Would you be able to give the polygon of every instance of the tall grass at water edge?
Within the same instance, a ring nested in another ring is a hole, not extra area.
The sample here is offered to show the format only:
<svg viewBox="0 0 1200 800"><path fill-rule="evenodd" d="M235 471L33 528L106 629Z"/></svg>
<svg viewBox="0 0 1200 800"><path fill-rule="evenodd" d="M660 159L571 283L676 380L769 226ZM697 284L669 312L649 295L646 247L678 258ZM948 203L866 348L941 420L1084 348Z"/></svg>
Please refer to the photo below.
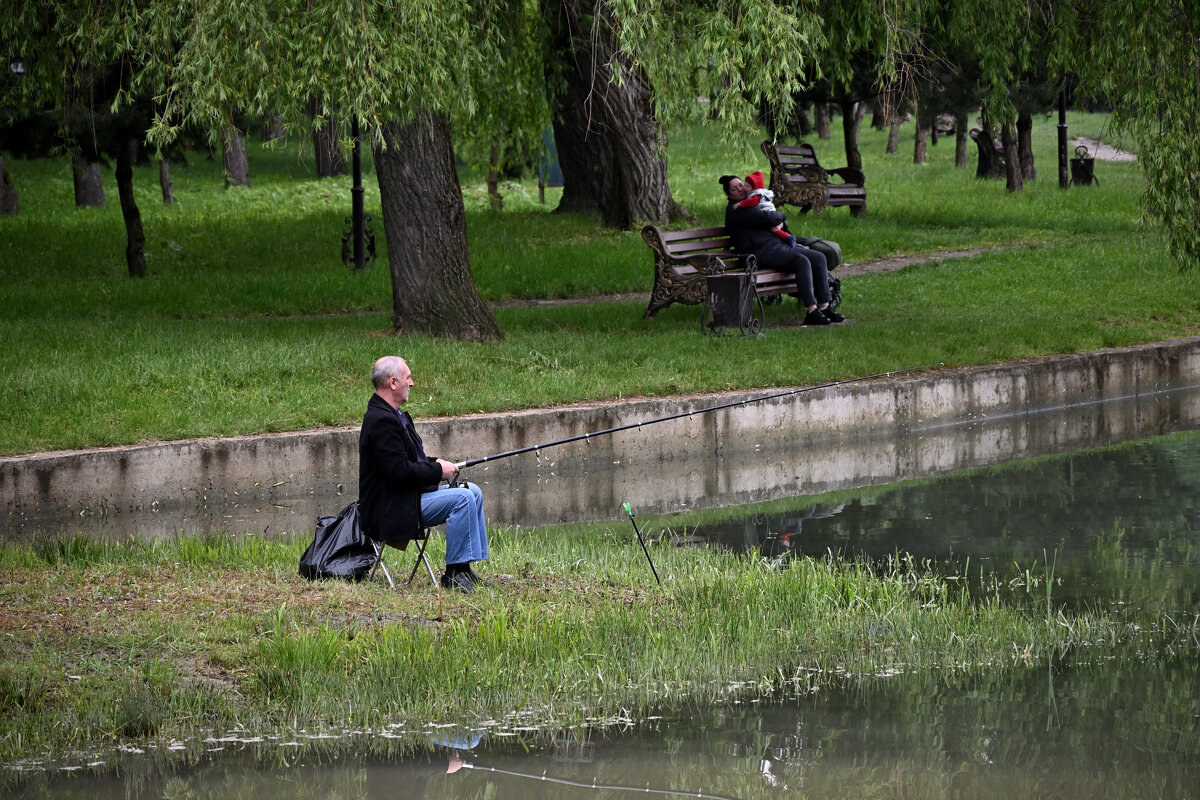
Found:
<svg viewBox="0 0 1200 800"><path fill-rule="evenodd" d="M913 165L909 152L885 156L882 132L864 130L862 144L871 208L864 220L834 208L819 218L792 213L793 228L839 241L849 263L902 253L1008 247L971 258L846 280L844 309L853 322L828 331L796 328L793 303L768 309L768 335L760 339L702 337L696 307L673 306L652 322L641 321L644 300L560 307L498 308L506 340L484 345L390 336L390 286L380 241L381 263L360 274L344 269L337 255L343 217L348 211L348 178L316 181L294 151L251 150L254 187L225 191L217 164L198 157L175 167L176 207L163 207L149 166L135 176L148 238L149 277L136 281L124 277L122 225L114 191L105 209L74 209L68 163L60 160L16 161L9 165L22 196L22 213L0 221L0 333L7 345L0 359L0 454L356 423L366 396L366 367L381 354L400 351L413 363L417 384L409 409L418 416L494 411L605 398L803 384L938 362L967 365L1150 341L1194 333L1200 326L1198 273L1178 274L1157 231L1139 225L1140 174L1135 165L1099 163L1100 186L1060 191L1054 173L1054 124L1039 119L1034 142L1042 177L1016 196L953 165L952 141L931 149L929 164ZM606 231L579 217L552 214L554 189L543 207L529 183L506 185L506 210L491 212L479 187L465 177L474 276L486 299L577 297L650 290L651 254L636 231ZM673 192L704 224L720 222L722 203L715 175L765 167L755 141L731 148L701 126L674 131L669 152ZM1072 115L1072 132L1099 134L1105 118ZM824 164L840 166L840 139L816 143ZM367 176L367 204L382 235L377 188Z"/></svg>
<svg viewBox="0 0 1200 800"><path fill-rule="evenodd" d="M425 583L391 593L382 584L304 583L294 572L304 542L225 536L163 542L0 544L3 601L18 625L9 626L0 677L0 762L116 740L191 739L233 728L257 733L386 728L413 741L424 741L432 725L462 725L494 730L565 727L686 703L709 703L775 690L806 692L846 678L868 681L902 672L940 675L949 682L1064 658L1078 664L1133 651L1151 658L1175 641L1093 612L1071 614L1014 607L995 598L972 602L963 588L905 565L883 574L836 560L797 559L781 565L704 548L677 548L658 540L651 548L664 587L656 588L639 548L625 529L596 524L572 532L497 530L495 556L487 568L499 586L470 596L437 594Z"/></svg>

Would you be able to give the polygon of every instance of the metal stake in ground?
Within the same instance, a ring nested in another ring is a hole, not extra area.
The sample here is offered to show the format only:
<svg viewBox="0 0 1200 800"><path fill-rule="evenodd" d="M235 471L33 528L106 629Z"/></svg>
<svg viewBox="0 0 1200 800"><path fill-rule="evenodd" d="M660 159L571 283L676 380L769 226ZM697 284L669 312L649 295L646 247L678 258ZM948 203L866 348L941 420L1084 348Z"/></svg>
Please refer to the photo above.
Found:
<svg viewBox="0 0 1200 800"><path fill-rule="evenodd" d="M635 520L634 515L628 502L623 504L624 510L628 515L635 529L639 541L653 572L655 578L659 586L661 586L661 580L653 563L647 547L641 532Z"/></svg>

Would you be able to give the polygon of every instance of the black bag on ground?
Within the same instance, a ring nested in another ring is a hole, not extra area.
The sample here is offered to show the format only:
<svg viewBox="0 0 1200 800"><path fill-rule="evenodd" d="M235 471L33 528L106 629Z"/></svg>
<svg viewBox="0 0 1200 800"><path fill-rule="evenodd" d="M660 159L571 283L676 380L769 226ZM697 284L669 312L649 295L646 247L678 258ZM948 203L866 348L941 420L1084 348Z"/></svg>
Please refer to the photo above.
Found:
<svg viewBox="0 0 1200 800"><path fill-rule="evenodd" d="M336 578L358 581L366 576L375 563L375 554L371 543L362 531L359 522L358 502L356 501L349 504L335 516L322 516L318 520L313 541L300 558L299 575L309 580Z"/></svg>
<svg viewBox="0 0 1200 800"><path fill-rule="evenodd" d="M797 237L797 243L805 247L820 252L826 257L827 263L827 268L831 271L839 265L842 261L842 252L839 244L835 242L817 237Z"/></svg>

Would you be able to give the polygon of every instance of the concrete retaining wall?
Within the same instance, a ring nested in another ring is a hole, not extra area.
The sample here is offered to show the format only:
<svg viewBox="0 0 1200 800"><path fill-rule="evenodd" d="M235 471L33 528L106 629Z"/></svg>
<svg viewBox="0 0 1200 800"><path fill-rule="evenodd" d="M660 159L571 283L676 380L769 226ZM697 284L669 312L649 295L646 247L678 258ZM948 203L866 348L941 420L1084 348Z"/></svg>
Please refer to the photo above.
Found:
<svg viewBox="0 0 1200 800"><path fill-rule="evenodd" d="M472 468L468 479L505 487L489 501L496 518L530 524L572 518L573 509L613 503L613 497L640 497L659 508L687 507L717 492L736 497L766 486L797 493L797 484L831 488L828 476L877 480L922 472L917 463L961 462L928 449L880 455L879 442L919 429L929 445L958 451L963 437L935 446L937 427L970 421L1009 419L969 446L982 463L1021 456L1031 444L1013 420L1037 410L1154 394L1164 388L1200 385L1200 336L1154 344L996 365L899 376L801 393L688 417ZM209 527L225 518L231 531L310 530L317 507L330 514L357 495L357 427L249 437L199 440L0 458L0 496L11 530L68 530L89 520L109 520L123 535ZM462 460L774 393L755 392L617 402L416 421L430 453ZM609 467L605 485L592 485L586 475L598 464ZM836 447L844 456L835 464L816 457ZM1174 411L1187 420L1200 413L1191 407ZM1134 428L1138 421L1113 418L1109 423ZM675 495L655 501L646 494L649 481L657 495ZM1104 438L1091 420L1081 430ZM540 497L540 484L553 485L552 496ZM789 459L767 458L770 453L787 453ZM807 454L796 467L795 453Z"/></svg>

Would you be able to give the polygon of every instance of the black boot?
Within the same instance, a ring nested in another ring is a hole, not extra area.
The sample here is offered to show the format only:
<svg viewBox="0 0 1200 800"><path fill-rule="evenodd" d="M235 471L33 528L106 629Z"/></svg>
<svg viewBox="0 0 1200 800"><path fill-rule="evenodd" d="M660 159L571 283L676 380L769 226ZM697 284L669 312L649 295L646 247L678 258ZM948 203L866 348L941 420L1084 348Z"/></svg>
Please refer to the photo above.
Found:
<svg viewBox="0 0 1200 800"><path fill-rule="evenodd" d="M464 593L470 593L475 591L475 585L469 576L468 571L469 565L463 564L447 564L447 568L441 579L441 584L443 588L451 588L456 589Z"/></svg>
<svg viewBox="0 0 1200 800"><path fill-rule="evenodd" d="M488 587L493 585L491 580L482 578L473 570L471 562L467 562L465 569L465 573L476 587Z"/></svg>

